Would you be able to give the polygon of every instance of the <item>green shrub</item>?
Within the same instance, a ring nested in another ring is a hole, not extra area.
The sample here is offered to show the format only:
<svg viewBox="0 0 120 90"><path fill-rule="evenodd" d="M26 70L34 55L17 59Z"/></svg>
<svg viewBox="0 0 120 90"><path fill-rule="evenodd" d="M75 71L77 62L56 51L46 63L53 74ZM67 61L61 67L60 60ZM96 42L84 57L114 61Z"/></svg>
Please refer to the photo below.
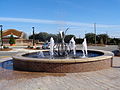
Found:
<svg viewBox="0 0 120 90"><path fill-rule="evenodd" d="M15 40L12 34L10 37L9 44L15 44Z"/></svg>
<svg viewBox="0 0 120 90"><path fill-rule="evenodd" d="M3 46L4 49L8 49L10 47L6 46Z"/></svg>
<svg viewBox="0 0 120 90"><path fill-rule="evenodd" d="M32 45L30 48L31 49L33 49Z"/></svg>
<svg viewBox="0 0 120 90"><path fill-rule="evenodd" d="M27 46L27 48L30 48L30 46Z"/></svg>
<svg viewBox="0 0 120 90"><path fill-rule="evenodd" d="M36 47L36 49L40 49L40 47Z"/></svg>

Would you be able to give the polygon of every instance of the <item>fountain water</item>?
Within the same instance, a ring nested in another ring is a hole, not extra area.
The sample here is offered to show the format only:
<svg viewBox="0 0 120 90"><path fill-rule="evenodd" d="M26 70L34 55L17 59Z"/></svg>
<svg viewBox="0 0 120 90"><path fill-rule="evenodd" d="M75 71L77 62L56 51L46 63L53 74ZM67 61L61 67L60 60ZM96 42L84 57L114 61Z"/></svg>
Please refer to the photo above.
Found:
<svg viewBox="0 0 120 90"><path fill-rule="evenodd" d="M38 57L43 57L41 58L45 57L42 51L41 51L39 52L38 53Z"/></svg>
<svg viewBox="0 0 120 90"><path fill-rule="evenodd" d="M53 60L54 56L61 57L66 57L67 58L72 55L72 57L76 58L76 47L74 37L72 37L69 43L70 44L65 43L64 38L65 40L65 33L62 31L59 32L61 43L60 41L57 45L57 49L55 51L54 48L54 44L55 46L53 38L51 36L50 43L50 58L52 58ZM87 55L87 46L86 39L84 39L83 46L83 50L82 48L83 54L82 58L83 57L86 57ZM80 55L78 56L77 54L77 57L80 57Z"/></svg>
<svg viewBox="0 0 120 90"><path fill-rule="evenodd" d="M72 39L70 41L69 46L70 44L70 49L73 50L74 57L76 54L76 47L74 37L72 37Z"/></svg>
<svg viewBox="0 0 120 90"><path fill-rule="evenodd" d="M86 57L88 53L87 52L87 45L86 38L84 38L84 40L82 44L82 46L83 58L85 58Z"/></svg>
<svg viewBox="0 0 120 90"><path fill-rule="evenodd" d="M57 49L58 47L57 51L57 55L60 56L67 56L67 45L64 40L65 36L65 32L61 31L60 30L59 34L58 38L59 36L59 40L57 44Z"/></svg>
<svg viewBox="0 0 120 90"><path fill-rule="evenodd" d="M63 31L59 31L61 38L63 38Z"/></svg>
<svg viewBox="0 0 120 90"><path fill-rule="evenodd" d="M51 36L50 41L50 54L51 58L53 58L54 52L53 53L54 47L54 40Z"/></svg>

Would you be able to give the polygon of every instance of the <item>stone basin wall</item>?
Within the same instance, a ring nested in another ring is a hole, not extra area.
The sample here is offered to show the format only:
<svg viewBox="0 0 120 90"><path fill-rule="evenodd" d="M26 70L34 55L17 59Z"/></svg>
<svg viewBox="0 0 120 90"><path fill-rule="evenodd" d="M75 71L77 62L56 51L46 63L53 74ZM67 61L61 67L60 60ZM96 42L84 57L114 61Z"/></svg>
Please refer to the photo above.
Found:
<svg viewBox="0 0 120 90"><path fill-rule="evenodd" d="M104 53L104 55L102 56L95 57L83 59L65 59L59 60L61 59L55 59L55 60L53 59L49 60L51 59L44 59L30 58L21 56L24 54L20 54L13 57L13 65L14 69L18 70L33 71L47 72L58 73L68 73L81 72L94 71L104 69L110 68L112 66L112 62L113 54L111 52L105 51L100 51Z"/></svg>

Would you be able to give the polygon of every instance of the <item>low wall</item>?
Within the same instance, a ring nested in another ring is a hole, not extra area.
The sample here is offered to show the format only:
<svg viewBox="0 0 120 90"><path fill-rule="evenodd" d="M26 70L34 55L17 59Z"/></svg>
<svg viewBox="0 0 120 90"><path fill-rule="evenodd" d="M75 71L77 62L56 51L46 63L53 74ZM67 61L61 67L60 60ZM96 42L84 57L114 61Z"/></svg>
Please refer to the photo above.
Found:
<svg viewBox="0 0 120 90"><path fill-rule="evenodd" d="M112 66L112 62L113 54L110 52L104 52L104 55L102 56L94 57L90 58L74 59L50 59L52 60L48 59L45 59L31 58L21 56L24 54L18 55L13 57L13 65L14 69L20 70L31 71L41 71L46 72L61 73L66 73L81 72L94 71L104 69L110 68Z"/></svg>
<svg viewBox="0 0 120 90"><path fill-rule="evenodd" d="M32 44L33 40L31 39L27 40L23 39L15 39L15 44L19 46L19 45L23 45L24 47L24 45L28 46L28 45ZM9 39L3 39L4 45L9 45ZM39 40L35 40L35 43L39 43Z"/></svg>
<svg viewBox="0 0 120 90"><path fill-rule="evenodd" d="M38 71L49 72L62 73L60 72L65 73L66 73L70 72L68 73L72 72L70 73L75 72L81 72L94 71L104 69L110 68L111 66L111 61L112 59L111 58L107 59L98 61L88 62L82 62L78 63L80 62L76 63L78 62L74 63L48 63L34 62L22 61L22 62L18 60L14 60L14 69L20 70L31 71Z"/></svg>

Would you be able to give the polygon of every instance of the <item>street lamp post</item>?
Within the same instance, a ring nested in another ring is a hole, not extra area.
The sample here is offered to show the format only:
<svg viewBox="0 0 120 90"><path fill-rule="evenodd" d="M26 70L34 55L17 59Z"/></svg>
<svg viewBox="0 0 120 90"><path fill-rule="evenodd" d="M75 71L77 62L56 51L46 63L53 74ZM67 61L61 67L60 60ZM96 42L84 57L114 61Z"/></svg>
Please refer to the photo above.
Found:
<svg viewBox="0 0 120 90"><path fill-rule="evenodd" d="M3 25L0 25L1 29L1 48L3 45L3 41L2 34L3 36L2 29Z"/></svg>
<svg viewBox="0 0 120 90"><path fill-rule="evenodd" d="M33 31L33 47L35 44L35 36L34 31L34 27L32 27Z"/></svg>

